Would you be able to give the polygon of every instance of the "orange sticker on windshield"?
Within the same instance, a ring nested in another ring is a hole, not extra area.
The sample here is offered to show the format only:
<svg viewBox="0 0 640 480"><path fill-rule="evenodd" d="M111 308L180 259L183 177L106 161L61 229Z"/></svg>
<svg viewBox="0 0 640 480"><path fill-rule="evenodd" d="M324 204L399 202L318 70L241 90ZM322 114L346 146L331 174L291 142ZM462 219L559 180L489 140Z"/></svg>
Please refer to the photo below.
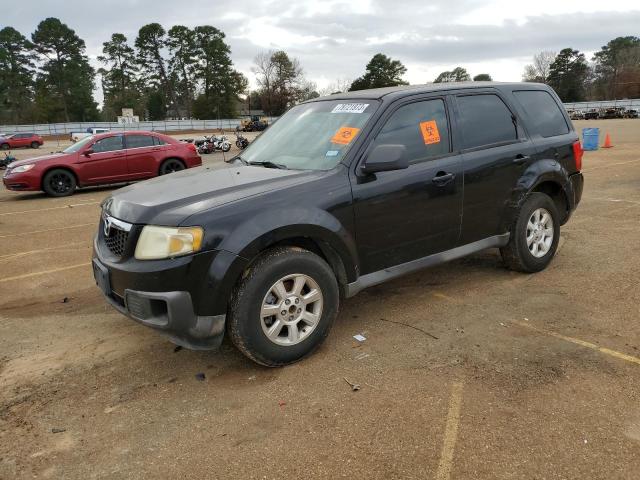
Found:
<svg viewBox="0 0 640 480"><path fill-rule="evenodd" d="M349 144L353 140L360 130L359 128L351 127L341 127L335 134L330 141L333 143L345 145Z"/></svg>
<svg viewBox="0 0 640 480"><path fill-rule="evenodd" d="M439 143L441 140L436 121L434 120L430 120L420 123L420 130L422 134L425 145Z"/></svg>

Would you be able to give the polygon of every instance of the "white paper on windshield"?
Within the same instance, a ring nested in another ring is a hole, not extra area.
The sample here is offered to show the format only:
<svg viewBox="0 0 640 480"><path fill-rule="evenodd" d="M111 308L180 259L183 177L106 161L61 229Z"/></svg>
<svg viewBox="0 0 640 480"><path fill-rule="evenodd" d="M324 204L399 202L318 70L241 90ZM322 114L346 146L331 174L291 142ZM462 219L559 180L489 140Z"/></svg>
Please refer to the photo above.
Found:
<svg viewBox="0 0 640 480"><path fill-rule="evenodd" d="M349 103L347 104L339 104L334 107L331 113L353 113L360 114L364 112L369 105L365 103Z"/></svg>

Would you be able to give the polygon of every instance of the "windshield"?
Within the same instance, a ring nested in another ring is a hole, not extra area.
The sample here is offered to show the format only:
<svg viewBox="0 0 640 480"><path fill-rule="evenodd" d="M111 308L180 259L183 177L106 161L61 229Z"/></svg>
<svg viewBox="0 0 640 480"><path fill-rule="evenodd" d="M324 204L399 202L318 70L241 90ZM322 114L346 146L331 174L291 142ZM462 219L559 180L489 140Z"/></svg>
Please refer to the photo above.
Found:
<svg viewBox="0 0 640 480"><path fill-rule="evenodd" d="M369 100L363 101L334 100L336 101L320 101L298 105L290 110L256 139L241 155L242 160L250 164L271 163L291 169L316 170L328 170L336 166L343 158L355 139L378 106L377 102Z"/></svg>
<svg viewBox="0 0 640 480"><path fill-rule="evenodd" d="M88 144L92 142L93 138L93 136L89 136L82 139L70 146L63 150L63 153L74 153L79 151L80 150Z"/></svg>

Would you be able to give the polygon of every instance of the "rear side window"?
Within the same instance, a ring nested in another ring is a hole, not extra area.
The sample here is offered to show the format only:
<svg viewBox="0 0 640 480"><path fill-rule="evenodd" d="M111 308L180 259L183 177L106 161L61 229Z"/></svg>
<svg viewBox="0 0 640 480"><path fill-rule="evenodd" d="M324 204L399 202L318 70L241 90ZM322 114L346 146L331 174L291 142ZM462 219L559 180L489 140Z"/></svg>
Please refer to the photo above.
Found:
<svg viewBox="0 0 640 480"><path fill-rule="evenodd" d="M468 96L459 96L457 100L460 112L460 125L463 136L465 149L473 148L517 141L517 130L511 112L500 98L493 94L481 94Z"/></svg>
<svg viewBox="0 0 640 480"><path fill-rule="evenodd" d="M408 104L401 107L392 114L374 141L372 147L385 144L400 144L406 147L409 163L415 163L450 152L449 130L445 105L443 99L435 99Z"/></svg>
<svg viewBox="0 0 640 480"><path fill-rule="evenodd" d="M123 138L120 134L116 136L108 137L97 141L92 147L93 151L97 153L102 152L106 152L118 150L122 150L124 148L123 143Z"/></svg>
<svg viewBox="0 0 640 480"><path fill-rule="evenodd" d="M154 141L152 136L146 135L128 135L126 138L127 148L129 149L145 147L149 147L154 145Z"/></svg>
<svg viewBox="0 0 640 480"><path fill-rule="evenodd" d="M545 91L524 90L522 91L514 91L514 95L525 111L527 116L528 122L533 130L538 133L543 137L550 137L562 135L569 133L569 128L563 115L558 105L550 94Z"/></svg>

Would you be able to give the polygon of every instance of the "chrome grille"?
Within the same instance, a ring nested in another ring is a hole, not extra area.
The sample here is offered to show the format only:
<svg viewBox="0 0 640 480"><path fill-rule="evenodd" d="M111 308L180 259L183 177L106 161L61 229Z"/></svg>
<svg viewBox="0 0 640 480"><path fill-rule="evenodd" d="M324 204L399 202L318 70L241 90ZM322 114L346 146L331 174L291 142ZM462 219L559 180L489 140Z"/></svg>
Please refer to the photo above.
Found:
<svg viewBox="0 0 640 480"><path fill-rule="evenodd" d="M122 257L125 253L131 228L131 224L126 223L107 215L103 215L103 229L104 241L107 247L115 256Z"/></svg>

